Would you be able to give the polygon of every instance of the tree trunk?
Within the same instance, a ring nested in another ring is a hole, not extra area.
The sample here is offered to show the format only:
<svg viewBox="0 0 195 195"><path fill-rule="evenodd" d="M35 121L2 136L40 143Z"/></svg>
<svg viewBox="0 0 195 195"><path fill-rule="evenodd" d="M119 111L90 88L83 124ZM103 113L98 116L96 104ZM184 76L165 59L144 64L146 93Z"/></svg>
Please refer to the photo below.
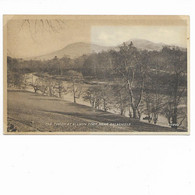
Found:
<svg viewBox="0 0 195 195"><path fill-rule="evenodd" d="M76 97L74 93L74 103L76 103Z"/></svg>
<svg viewBox="0 0 195 195"><path fill-rule="evenodd" d="M124 108L123 103L121 92L120 94L120 114L123 115L124 111L124 109L123 106Z"/></svg>
<svg viewBox="0 0 195 195"><path fill-rule="evenodd" d="M139 119L140 121L141 118L141 113L137 107L137 111Z"/></svg>
<svg viewBox="0 0 195 195"><path fill-rule="evenodd" d="M76 95L75 88L74 79L73 82L73 100L75 104L76 102Z"/></svg>
<svg viewBox="0 0 195 195"><path fill-rule="evenodd" d="M106 104L106 100L104 99L103 98L104 108L105 113L107 111Z"/></svg>
<svg viewBox="0 0 195 195"><path fill-rule="evenodd" d="M122 116L124 112L124 111L121 107L120 112L121 117Z"/></svg>
<svg viewBox="0 0 195 195"><path fill-rule="evenodd" d="M59 98L61 98L61 90L59 90Z"/></svg>
<svg viewBox="0 0 195 195"><path fill-rule="evenodd" d="M179 86L178 81L178 74L176 74L176 78L174 92L174 106L173 111L172 122L172 126L171 127L175 129L177 129L177 124L178 126L177 121L177 105L178 107L177 102L178 88L178 84Z"/></svg>
<svg viewBox="0 0 195 195"><path fill-rule="evenodd" d="M155 113L153 117L153 121L156 126L158 119L158 114Z"/></svg>
<svg viewBox="0 0 195 195"><path fill-rule="evenodd" d="M177 129L178 126L177 121L177 106L175 106L173 111L172 122L172 126L171 127L175 129Z"/></svg>
<svg viewBox="0 0 195 195"><path fill-rule="evenodd" d="M137 116L137 111L136 113L137 109L133 106L132 105L133 114L133 118L135 118L136 120Z"/></svg>
<svg viewBox="0 0 195 195"><path fill-rule="evenodd" d="M129 108L129 117L132 118L132 115L130 105Z"/></svg>
<svg viewBox="0 0 195 195"><path fill-rule="evenodd" d="M35 85L34 90L36 94L38 90L38 89Z"/></svg>

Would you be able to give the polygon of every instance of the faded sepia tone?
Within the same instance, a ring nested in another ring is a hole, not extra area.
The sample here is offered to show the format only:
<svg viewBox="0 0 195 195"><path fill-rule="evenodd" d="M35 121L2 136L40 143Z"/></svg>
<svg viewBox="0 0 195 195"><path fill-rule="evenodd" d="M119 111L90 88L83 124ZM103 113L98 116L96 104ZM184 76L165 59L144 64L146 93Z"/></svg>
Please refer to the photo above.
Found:
<svg viewBox="0 0 195 195"><path fill-rule="evenodd" d="M75 16L40 16L22 16L15 16L4 16L4 134L11 134L189 134L189 27L189 16Z"/></svg>

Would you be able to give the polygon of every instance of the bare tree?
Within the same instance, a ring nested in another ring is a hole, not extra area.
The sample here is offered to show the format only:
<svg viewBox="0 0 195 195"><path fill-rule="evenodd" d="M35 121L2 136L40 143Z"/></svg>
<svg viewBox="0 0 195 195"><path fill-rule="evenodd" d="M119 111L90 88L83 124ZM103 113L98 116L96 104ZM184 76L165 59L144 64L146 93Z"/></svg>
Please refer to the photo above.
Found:
<svg viewBox="0 0 195 195"><path fill-rule="evenodd" d="M82 85L81 85L83 81L83 78L82 73L76 72L78 71L71 70L69 72L68 70L68 75L70 83L71 83L68 88L68 91L73 94L73 102L76 103L76 100L81 97L83 91L82 90Z"/></svg>
<svg viewBox="0 0 195 195"><path fill-rule="evenodd" d="M44 95L47 95L48 86L46 80L45 82L45 78L39 78L39 86L40 84L39 88L40 92Z"/></svg>
<svg viewBox="0 0 195 195"><path fill-rule="evenodd" d="M133 112L131 116L134 118L140 118L140 116L139 105L142 99L142 98L144 87L145 72L147 69L147 53L146 51L140 52L135 48L132 42L128 45L124 44L120 48L119 52L115 51L112 52L113 62L114 66L114 70L118 76L121 76L123 80L121 81L126 85L126 89L128 93L129 97L129 104Z"/></svg>
<svg viewBox="0 0 195 195"><path fill-rule="evenodd" d="M144 93L143 98L143 104L144 102L143 108L144 106L143 112L148 116L144 118L147 119L149 123L150 123L152 120L154 124L157 124L158 120L158 117L161 112L163 105L163 96L156 92L155 93L148 92Z"/></svg>
<svg viewBox="0 0 195 195"><path fill-rule="evenodd" d="M105 84L98 85L89 87L84 93L83 95L83 99L86 101L89 101L90 105L94 108L97 109L101 109L105 111L105 112L109 110L107 109L110 109L111 99L111 87L109 85Z"/></svg>
<svg viewBox="0 0 195 195"><path fill-rule="evenodd" d="M172 48L165 47L162 51L163 58L165 59L165 65L166 65L170 75L167 81L168 93L167 104L165 107L164 113L168 118L169 124L170 122L171 127L177 129L180 124L178 123L179 112L178 108L182 101L185 97L187 92L187 83L186 79L187 71L187 52L181 50L177 48ZM185 113L182 118L186 118ZM183 120L184 119L180 120L183 121Z"/></svg>
<svg viewBox="0 0 195 195"><path fill-rule="evenodd" d="M158 61L159 55L158 57L158 52L153 52L152 55L152 59L154 64L155 62L155 67L154 69L147 72L147 77L145 81L145 84L146 86L144 90L144 96L143 101L145 105L145 109L143 110L147 116L149 124L152 120L154 124L157 124L159 114L160 114L162 109L163 103L163 96L161 93L161 85L159 81L160 73ZM157 55L156 61L155 59L154 61L155 57L154 55ZM151 61L150 63L152 63Z"/></svg>
<svg viewBox="0 0 195 195"><path fill-rule="evenodd" d="M96 95L95 90L96 92L96 87L92 86L88 88L87 89L83 94L83 98L84 100L89 102L92 107L95 108L95 102L96 96L95 98Z"/></svg>
<svg viewBox="0 0 195 195"><path fill-rule="evenodd" d="M99 87L99 97L101 104L102 109L106 112L106 110L107 112L109 108L110 110L110 104L112 103L111 98L111 86L108 84L101 84Z"/></svg>
<svg viewBox="0 0 195 195"><path fill-rule="evenodd" d="M151 122L152 118L152 110L153 104L152 106L153 103L151 97L152 96L148 93L145 93L144 95L143 102L145 103L144 108L145 106L144 113L147 115L144 119L146 120L147 119L149 123Z"/></svg>
<svg viewBox="0 0 195 195"><path fill-rule="evenodd" d="M113 94L113 103L114 107L115 107L120 110L120 115L124 115L125 113L125 111L127 107L129 108L128 94L126 90L125 86L123 86L119 83L120 84L116 84L112 86Z"/></svg>
<svg viewBox="0 0 195 195"><path fill-rule="evenodd" d="M41 84L40 79L38 78L36 78L36 80L31 82L29 85L33 88L34 92L36 93L40 90Z"/></svg>
<svg viewBox="0 0 195 195"><path fill-rule="evenodd" d="M62 98L62 94L66 92L67 92L67 91L64 86L62 80L60 80L60 79L56 81L55 84L54 88L57 90L58 96L60 98Z"/></svg>
<svg viewBox="0 0 195 195"><path fill-rule="evenodd" d="M47 78L48 92L49 97L50 96L54 96L55 92L54 89L55 83L51 78Z"/></svg>
<svg viewBox="0 0 195 195"><path fill-rule="evenodd" d="M8 87L23 88L26 84L26 80L24 75L21 69L20 63L21 64L19 59L13 58L12 58L8 56L7 59L7 69L8 69L7 73L7 77Z"/></svg>

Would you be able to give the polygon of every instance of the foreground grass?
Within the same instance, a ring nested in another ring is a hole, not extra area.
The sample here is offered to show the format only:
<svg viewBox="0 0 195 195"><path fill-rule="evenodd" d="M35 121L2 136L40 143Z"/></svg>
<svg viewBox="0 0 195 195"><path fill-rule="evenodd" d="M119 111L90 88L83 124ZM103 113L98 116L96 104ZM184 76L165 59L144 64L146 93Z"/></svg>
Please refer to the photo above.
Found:
<svg viewBox="0 0 195 195"><path fill-rule="evenodd" d="M31 92L21 91L15 91L8 90L8 124L12 124L17 132L83 132L173 132L173 129L145 123L125 117L107 112L105 112L88 107L88 106L76 104L56 98L52 97L43 96ZM128 124L125 126L120 124Z"/></svg>

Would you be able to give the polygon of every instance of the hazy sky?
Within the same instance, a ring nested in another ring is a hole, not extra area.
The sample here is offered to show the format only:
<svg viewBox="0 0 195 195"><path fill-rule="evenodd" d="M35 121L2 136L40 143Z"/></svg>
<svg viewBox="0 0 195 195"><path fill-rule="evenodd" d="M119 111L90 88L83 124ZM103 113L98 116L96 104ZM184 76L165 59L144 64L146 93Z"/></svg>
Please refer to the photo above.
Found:
<svg viewBox="0 0 195 195"><path fill-rule="evenodd" d="M93 26L91 32L91 38L92 42L102 45L109 46L113 46L129 40L132 39L145 39L156 43L161 42L167 44L175 44L179 46L186 47L186 30L187 30L185 26Z"/></svg>
<svg viewBox="0 0 195 195"><path fill-rule="evenodd" d="M114 46L120 44L125 41L132 39L144 39L158 43L158 42L162 42L168 44L177 44L175 45L186 47L187 29L186 25L172 25L171 21L167 20L165 23L169 25L162 25L162 21L158 26L158 20L154 20L154 22L139 22L139 20L130 20L132 21L125 20L121 22L121 20L106 20L98 19L100 20L90 19L66 19L61 23L55 20L49 20L50 23L53 29L52 30L46 22L42 26L42 22L39 20L30 20L30 25L28 22L24 22L24 20L9 20L7 27L7 47L9 54L15 57L26 57L37 56L45 54L64 48L66 45L77 42L90 42L98 44L104 46Z"/></svg>

